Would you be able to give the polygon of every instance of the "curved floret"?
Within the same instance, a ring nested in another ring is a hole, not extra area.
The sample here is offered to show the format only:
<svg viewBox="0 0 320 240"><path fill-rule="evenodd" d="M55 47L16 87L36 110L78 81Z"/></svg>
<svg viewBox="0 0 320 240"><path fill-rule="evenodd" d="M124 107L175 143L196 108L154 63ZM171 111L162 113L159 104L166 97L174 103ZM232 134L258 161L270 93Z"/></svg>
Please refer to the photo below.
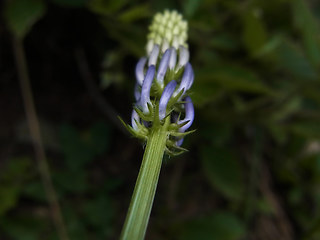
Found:
<svg viewBox="0 0 320 240"><path fill-rule="evenodd" d="M189 63L187 63L184 69L184 71L181 82L179 86L179 87L174 94L174 96L178 95L182 90L184 94L190 88L193 82L194 76L193 70L191 64Z"/></svg>
<svg viewBox="0 0 320 240"><path fill-rule="evenodd" d="M189 61L190 55L186 41L187 39L187 22L182 19L182 16L175 11L166 11L162 14L157 14L154 18L153 22L150 27L150 34L148 35L147 56L140 58L135 68L136 82L134 91L135 103L131 118L131 126L128 127L131 133L142 140L146 141L153 128L161 127L165 125L168 133L166 148L168 154L175 155L185 151L181 146L186 135L194 131L187 131L193 123L194 117L194 108L191 98L187 95L194 81L194 73L191 65Z"/></svg>
<svg viewBox="0 0 320 240"><path fill-rule="evenodd" d="M159 119L162 120L165 118L167 111L167 105L172 96L173 93L175 89L177 84L175 80L173 80L169 83L168 83L163 92L160 99L159 104Z"/></svg>
<svg viewBox="0 0 320 240"><path fill-rule="evenodd" d="M161 86L163 85L164 77L166 73L169 62L169 61L171 54L171 50L169 49L167 49L163 55L161 60L159 66L157 73L157 80Z"/></svg>
<svg viewBox="0 0 320 240"><path fill-rule="evenodd" d="M184 100L185 118L183 120L179 120L178 123L179 124L180 124L187 123L179 129L180 132L184 132L192 125L194 118L194 107L191 99L188 95Z"/></svg>
<svg viewBox="0 0 320 240"><path fill-rule="evenodd" d="M137 81L140 86L142 85L144 78L144 69L147 59L148 58L145 57L141 58L138 62L136 66L135 72Z"/></svg>
<svg viewBox="0 0 320 240"><path fill-rule="evenodd" d="M140 103L139 103L144 113L148 112L148 103L150 103L150 91L154 77L155 73L155 68L152 64L148 69L144 80L142 86L140 98Z"/></svg>

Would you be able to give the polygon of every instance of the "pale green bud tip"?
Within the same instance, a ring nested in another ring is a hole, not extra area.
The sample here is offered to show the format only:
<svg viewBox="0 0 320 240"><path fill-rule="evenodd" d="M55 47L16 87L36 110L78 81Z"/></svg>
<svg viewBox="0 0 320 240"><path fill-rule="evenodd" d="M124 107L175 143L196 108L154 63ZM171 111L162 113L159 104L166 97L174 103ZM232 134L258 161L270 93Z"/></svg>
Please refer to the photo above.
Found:
<svg viewBox="0 0 320 240"><path fill-rule="evenodd" d="M161 48L161 51L164 52L171 47L178 49L180 45L187 48L187 35L188 25L187 21L183 20L182 15L177 12L178 11L172 10L174 11L165 10L164 13L158 13L155 15L151 24L149 27L148 42L146 48L148 55L152 51L154 44L158 44Z"/></svg>

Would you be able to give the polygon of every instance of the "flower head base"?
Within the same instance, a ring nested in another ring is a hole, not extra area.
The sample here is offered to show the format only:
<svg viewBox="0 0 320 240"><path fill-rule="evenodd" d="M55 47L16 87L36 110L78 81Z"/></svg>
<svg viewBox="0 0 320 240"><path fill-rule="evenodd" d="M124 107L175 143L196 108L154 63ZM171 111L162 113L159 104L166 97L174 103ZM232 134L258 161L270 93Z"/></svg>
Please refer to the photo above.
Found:
<svg viewBox="0 0 320 240"><path fill-rule="evenodd" d="M181 46L187 47L187 36L188 24L177 11L171 11L165 10L163 14L161 13L157 13L154 18L152 23L149 28L150 32L148 36L147 53L150 54L155 44L161 46L161 51L164 52L172 46L177 49Z"/></svg>
<svg viewBox="0 0 320 240"><path fill-rule="evenodd" d="M194 73L191 65L189 62L189 51L186 44L187 36L187 22L182 19L182 16L175 11L166 11L162 14L157 14L154 18L153 22L150 27L150 33L148 37L147 52L147 56L140 59L137 64L135 72L136 78L136 84L134 94L136 101L131 119L131 126L127 126L130 132L135 136L143 140L147 140L152 130L161 127L167 132L166 152L171 155L176 155L181 153L187 149L181 148L184 137L191 132L186 130L191 127L194 117L194 110L192 100L187 95L194 81Z"/></svg>

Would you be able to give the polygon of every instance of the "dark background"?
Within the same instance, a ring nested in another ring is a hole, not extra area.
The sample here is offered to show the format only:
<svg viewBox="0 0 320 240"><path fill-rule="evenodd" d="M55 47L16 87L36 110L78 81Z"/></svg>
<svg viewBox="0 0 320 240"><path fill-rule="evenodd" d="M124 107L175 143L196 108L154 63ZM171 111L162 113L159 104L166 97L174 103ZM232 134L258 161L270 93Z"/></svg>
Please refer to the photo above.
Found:
<svg viewBox="0 0 320 240"><path fill-rule="evenodd" d="M58 196L70 240L118 239L130 200L143 154L143 145L127 134L116 116L120 116L129 123L133 104L134 68L139 58L145 55L146 34L153 15L165 9L176 9L188 20L190 60L195 71L195 80L191 93L195 106L196 116L192 129L198 130L185 138L184 146L190 151L176 158L165 157L146 239L221 240L251 239L258 240L320 239L320 71L320 31L319 27L320 3L310 0L215 0L159 1L49 0L13 0L0 1L0 240L17 240L58 239L39 171L27 123L14 50L14 37L22 39L35 103L40 123L41 132L53 183Z"/></svg>

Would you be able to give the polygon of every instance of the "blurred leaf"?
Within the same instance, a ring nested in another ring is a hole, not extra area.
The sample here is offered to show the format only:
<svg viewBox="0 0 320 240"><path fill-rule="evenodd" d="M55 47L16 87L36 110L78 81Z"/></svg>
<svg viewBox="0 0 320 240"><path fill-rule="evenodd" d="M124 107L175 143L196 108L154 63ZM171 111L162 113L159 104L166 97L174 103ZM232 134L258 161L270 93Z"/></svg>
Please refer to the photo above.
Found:
<svg viewBox="0 0 320 240"><path fill-rule="evenodd" d="M279 124L274 124L272 121L267 127L274 140L279 144L284 144L288 138L286 130L283 126Z"/></svg>
<svg viewBox="0 0 320 240"><path fill-rule="evenodd" d="M204 124L204 127L203 127L199 129L202 137L205 139L211 142L216 146L221 146L225 145L230 138L232 133L233 128L232 124L228 123L220 123L214 122L216 123L210 124L209 122Z"/></svg>
<svg viewBox="0 0 320 240"><path fill-rule="evenodd" d="M145 18L150 15L150 11L149 6L148 4L142 4L137 6L136 6L124 11L119 15L118 19L123 22L128 23L130 23L136 21L140 19Z"/></svg>
<svg viewBox="0 0 320 240"><path fill-rule="evenodd" d="M62 192L79 193L85 192L88 188L89 187L88 180L88 176L87 171L84 170L86 169L73 169L71 170L61 171L54 174L53 179L54 177L54 181Z"/></svg>
<svg viewBox="0 0 320 240"><path fill-rule="evenodd" d="M64 215L67 226L68 236L69 234L70 239L82 240L86 240L91 239L89 236L85 223L81 217L76 211L76 209L74 204L73 202L70 204L64 204L66 205L63 210ZM57 240L59 239L58 237Z"/></svg>
<svg viewBox="0 0 320 240"><path fill-rule="evenodd" d="M275 49L276 57L276 61L277 67L283 68L293 75L293 76L298 79L300 78L302 82L304 79L308 79L313 80L317 78L317 74L314 69L304 55L300 48L299 48L291 42L288 40L284 40L279 46L279 47Z"/></svg>
<svg viewBox="0 0 320 240"><path fill-rule="evenodd" d="M234 214L227 212L217 211L211 216L206 217L199 219L190 221L183 226L182 230L178 239L185 240L196 240L194 239L201 240L238 240L242 239L245 235L246 230L244 224Z"/></svg>
<svg viewBox="0 0 320 240"><path fill-rule="evenodd" d="M228 65L216 65L218 66L207 68L203 68L199 71L196 72L197 80L194 84L192 91L192 97L196 105L203 105L209 102L215 101L223 95L231 91L235 91L258 94L263 94L274 95L277 93L263 83L259 77L251 70L240 66Z"/></svg>
<svg viewBox="0 0 320 240"><path fill-rule="evenodd" d="M88 141L87 139L88 144L95 155L97 155L101 154L106 151L107 151L110 143L110 128L103 122L99 122L95 124L94 124L90 130L90 135Z"/></svg>
<svg viewBox="0 0 320 240"><path fill-rule="evenodd" d="M302 33L303 41L307 54L310 60L314 65L319 66L320 64L320 54L319 29L319 25L316 19L314 18L310 9L307 5L307 2L303 0L293 0L292 3L294 22L296 26L300 31Z"/></svg>
<svg viewBox="0 0 320 240"><path fill-rule="evenodd" d="M84 143L76 129L71 126L65 125L63 125L60 130L60 135L62 150L65 156L65 162L68 168L74 170L78 170L78 169L83 167L89 162L93 159L93 155L94 155L89 146L88 146Z"/></svg>
<svg viewBox="0 0 320 240"><path fill-rule="evenodd" d="M257 204L256 208L262 212L262 213L266 215L270 215L276 213L276 211L272 204L265 198L259 198L261 199L257 199L256 204Z"/></svg>
<svg viewBox="0 0 320 240"><path fill-rule="evenodd" d="M253 10L246 11L243 17L243 21L244 29L242 35L245 46L250 54L250 55L254 56L264 45L266 41L267 37L267 33L263 22L262 22L260 10L258 9L251 9Z"/></svg>
<svg viewBox="0 0 320 240"><path fill-rule="evenodd" d="M234 51L239 47L239 43L229 32L229 35L226 31L226 33L218 34L213 38L209 39L210 44L213 48L218 49L225 50Z"/></svg>
<svg viewBox="0 0 320 240"><path fill-rule="evenodd" d="M5 12L5 16L9 29L18 37L22 39L30 30L35 23L44 15L46 8L45 3L41 0L12 0L7 2Z"/></svg>
<svg viewBox="0 0 320 240"><path fill-rule="evenodd" d="M184 0L183 7L183 11L185 16L189 18L193 16L199 7L201 0L186 0L185 2Z"/></svg>
<svg viewBox="0 0 320 240"><path fill-rule="evenodd" d="M0 225L4 232L9 236L10 236L10 239L19 240L36 240L40 239L40 235L46 230L48 224L49 223L44 220L46 219L35 218L35 217L31 215L21 214L21 215L13 217L12 216L8 217L5 219L1 220Z"/></svg>
<svg viewBox="0 0 320 240"><path fill-rule="evenodd" d="M127 0L108 1L104 0L91 0L88 2L88 6L90 10L96 13L103 15L108 15L113 14L118 11L126 5L129 1Z"/></svg>
<svg viewBox="0 0 320 240"><path fill-rule="evenodd" d="M291 131L292 132L303 137L308 138L320 138L320 126L319 122L304 121L306 122L293 123L288 126Z"/></svg>
<svg viewBox="0 0 320 240"><path fill-rule="evenodd" d="M112 84L119 85L123 84L124 80L125 77L124 77L123 73L119 72L115 72L115 73L107 71L101 73L101 81L100 85L102 89L105 89L111 86Z"/></svg>
<svg viewBox="0 0 320 240"><path fill-rule="evenodd" d="M95 232L99 231L97 230L102 230L101 234L102 234L101 238L104 238L109 237L112 231L112 219L114 215L114 209L111 203L111 201L108 195L104 194L99 194L96 198L86 201L84 207L83 205L84 217L85 221L92 227L96 229Z"/></svg>
<svg viewBox="0 0 320 240"><path fill-rule="evenodd" d="M108 32L110 36L111 37L120 43L124 47L128 50L135 55L140 57L144 55L144 47L145 45L140 43L145 43L146 39L145 41L144 35L145 37L147 32L135 25L131 24L125 24L115 20L111 21L106 19L101 21L103 25Z"/></svg>
<svg viewBox="0 0 320 240"><path fill-rule="evenodd" d="M205 174L209 181L213 186L216 189L222 193L226 197L232 200L240 200L243 198L245 183L244 179L243 170L239 162L239 159L236 158L229 149L215 148L211 147L207 147L202 149L202 162Z"/></svg>
<svg viewBox="0 0 320 240"><path fill-rule="evenodd" d="M28 197L34 200L42 202L46 202L47 200L42 182L40 182L37 180L38 181L34 181L27 184L23 187L23 193L24 197Z"/></svg>
<svg viewBox="0 0 320 240"><path fill-rule="evenodd" d="M200 82L195 82L195 83L192 88L192 99L195 105L198 106L202 106L208 103L208 102L212 102L216 100L220 97L221 97L222 93L221 89L215 84L214 83L202 82L198 81Z"/></svg>
<svg viewBox="0 0 320 240"><path fill-rule="evenodd" d="M233 90L246 92L251 93L274 94L273 90L266 86L252 70L244 68L240 66L226 65L222 65L213 68L207 69L202 69L202 71L198 71L197 74L199 84L207 83L206 84L215 86L217 85L222 87L227 90ZM200 91L199 94L203 94Z"/></svg>
<svg viewBox="0 0 320 240"><path fill-rule="evenodd" d="M21 189L19 188L22 186L16 186L12 185L6 186L1 185L0 188L0 197L1 201L0 210L0 216L5 214L8 211L14 207L15 207L18 201L20 194Z"/></svg>
<svg viewBox="0 0 320 240"><path fill-rule="evenodd" d="M287 100L282 106L275 110L270 117L273 121L280 121L285 119L289 117L300 109L302 108L302 102L301 97L295 96L297 97L292 97L292 98Z"/></svg>
<svg viewBox="0 0 320 240"><path fill-rule="evenodd" d="M0 216L4 215L8 211L14 207L15 207L18 201L23 188L23 182L29 177L32 172L30 170L31 164L31 160L25 156L20 158L13 158L8 161L1 173L0 178L0 197L1 201L0 208Z"/></svg>
<svg viewBox="0 0 320 240"><path fill-rule="evenodd" d="M102 122L97 122L83 137L74 127L67 125L62 125L60 131L60 135L62 150L66 157L65 161L67 166L70 170L77 170L84 167L88 163L97 155L102 154L105 150L106 152L110 142L110 130L108 126Z"/></svg>
<svg viewBox="0 0 320 240"><path fill-rule="evenodd" d="M59 5L63 7L84 7L87 3L88 2L92 0L49 0L52 1L54 3Z"/></svg>

